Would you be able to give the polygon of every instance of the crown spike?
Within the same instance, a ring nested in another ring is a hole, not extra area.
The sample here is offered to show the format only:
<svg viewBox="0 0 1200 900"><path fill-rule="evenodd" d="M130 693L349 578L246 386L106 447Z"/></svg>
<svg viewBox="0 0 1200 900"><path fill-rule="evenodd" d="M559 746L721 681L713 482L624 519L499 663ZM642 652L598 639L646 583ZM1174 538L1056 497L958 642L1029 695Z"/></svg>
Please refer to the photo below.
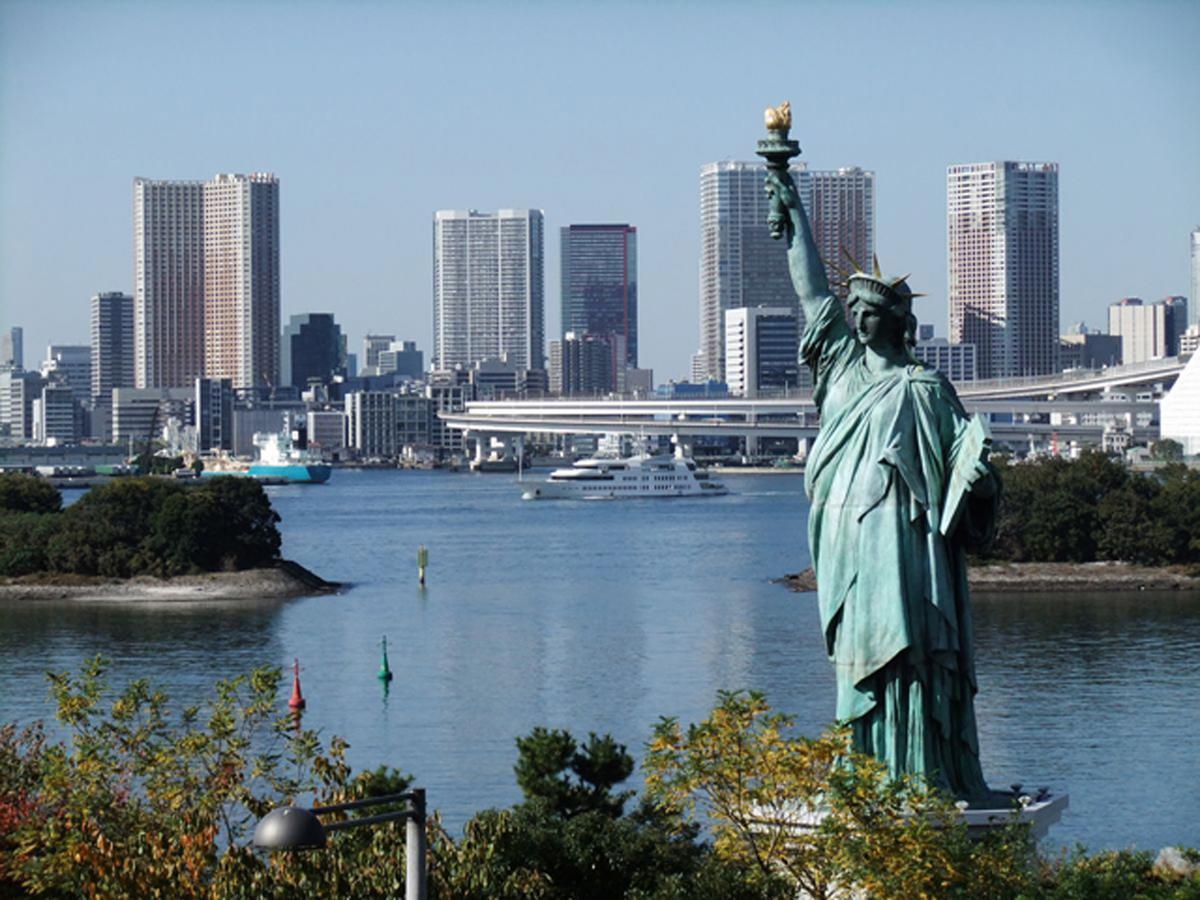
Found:
<svg viewBox="0 0 1200 900"><path fill-rule="evenodd" d="M843 279L848 278L851 273L837 262L829 260L822 259L822 263L828 268L832 268L841 275Z"/></svg>
<svg viewBox="0 0 1200 900"><path fill-rule="evenodd" d="M873 275L878 278L882 278L882 274L876 253L872 253L873 271Z"/></svg>
<svg viewBox="0 0 1200 900"><path fill-rule="evenodd" d="M856 271L859 272L863 271L861 266L850 253L843 242L840 247L842 253L854 266Z"/></svg>

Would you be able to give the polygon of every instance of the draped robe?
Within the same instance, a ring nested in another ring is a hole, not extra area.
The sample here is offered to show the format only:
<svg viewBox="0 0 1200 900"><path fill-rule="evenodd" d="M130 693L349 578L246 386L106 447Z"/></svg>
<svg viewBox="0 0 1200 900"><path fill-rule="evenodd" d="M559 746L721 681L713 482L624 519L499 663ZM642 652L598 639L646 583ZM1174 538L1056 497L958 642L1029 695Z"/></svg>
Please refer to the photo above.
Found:
<svg viewBox="0 0 1200 900"><path fill-rule="evenodd" d="M965 800L984 800L989 794L980 766L973 699L976 689L964 545L986 539L995 519L995 499L971 500L955 531L945 538L939 530L947 486L968 419L951 384L938 372L916 364L875 374L867 368L864 349L847 326L840 301L830 295L807 305L808 318L800 352L816 376L815 399L821 413L821 428L806 465L806 490L810 499L809 537L824 637L836 671L838 720L851 726L854 749L886 761L891 775L918 774Z"/></svg>

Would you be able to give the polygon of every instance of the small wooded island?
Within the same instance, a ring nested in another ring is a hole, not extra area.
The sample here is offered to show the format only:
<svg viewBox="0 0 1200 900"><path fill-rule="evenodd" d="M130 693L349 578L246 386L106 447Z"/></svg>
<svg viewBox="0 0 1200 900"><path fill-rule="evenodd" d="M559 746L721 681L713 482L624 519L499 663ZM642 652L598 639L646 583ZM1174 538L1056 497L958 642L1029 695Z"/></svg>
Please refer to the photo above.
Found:
<svg viewBox="0 0 1200 900"><path fill-rule="evenodd" d="M158 599L246 597L275 598L330 592L338 588L294 563L280 559L279 519L261 485L251 479L230 477L206 479L203 484L186 486L166 478L130 476L91 490L65 510L58 489L38 477L8 473L0 477L0 595L21 598Z"/></svg>
<svg viewBox="0 0 1200 900"><path fill-rule="evenodd" d="M1094 451L1073 461L1055 458L996 467L1002 483L1000 510L994 542L971 560L970 582L973 589L988 593L1077 591L1200 590L1200 472L1175 461L1148 472L1133 472L1119 461ZM797 591L816 590L812 569L780 579Z"/></svg>

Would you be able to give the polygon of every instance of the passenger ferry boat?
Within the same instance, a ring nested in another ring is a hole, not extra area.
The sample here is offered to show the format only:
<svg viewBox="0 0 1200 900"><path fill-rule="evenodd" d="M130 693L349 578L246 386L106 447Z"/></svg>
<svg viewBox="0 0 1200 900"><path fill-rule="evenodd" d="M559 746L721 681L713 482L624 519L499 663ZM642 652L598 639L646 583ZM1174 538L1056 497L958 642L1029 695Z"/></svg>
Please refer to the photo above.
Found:
<svg viewBox="0 0 1200 900"><path fill-rule="evenodd" d="M700 468L690 459L644 454L626 458L593 457L576 461L571 467L554 469L546 481L525 488L522 499L634 499L660 497L719 496L728 493L723 485L709 480L707 472Z"/></svg>

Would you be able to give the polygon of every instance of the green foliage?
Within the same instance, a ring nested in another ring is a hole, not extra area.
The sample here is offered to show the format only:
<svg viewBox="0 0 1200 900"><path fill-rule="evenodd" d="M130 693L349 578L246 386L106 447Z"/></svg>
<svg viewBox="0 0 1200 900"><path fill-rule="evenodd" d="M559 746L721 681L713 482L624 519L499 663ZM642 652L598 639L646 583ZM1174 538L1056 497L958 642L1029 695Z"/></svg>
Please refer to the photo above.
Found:
<svg viewBox="0 0 1200 900"><path fill-rule="evenodd" d="M1166 461L1182 461L1184 456L1182 443L1169 438L1162 438L1153 444L1150 450L1150 456L1154 459Z"/></svg>
<svg viewBox="0 0 1200 900"><path fill-rule="evenodd" d="M1020 886L1033 845L1017 827L983 846L970 841L951 801L913 779L889 780L885 767L875 759L852 754L848 732L837 731L813 740L791 734L793 717L772 711L760 693L725 692L709 718L684 730L673 718L659 722L646 759L648 795L659 808L687 819L699 817L712 821L717 855L753 868L763 882L785 875L792 889L817 899L841 896L855 887L872 897L1010 896Z"/></svg>
<svg viewBox="0 0 1200 900"><path fill-rule="evenodd" d="M49 568L48 555L49 544L58 531L60 515L51 513L22 513L0 516L0 574L15 576L45 571Z"/></svg>
<svg viewBox="0 0 1200 900"><path fill-rule="evenodd" d="M35 476L18 473L0 474L0 515L11 513L53 513L61 510L61 497L59 491L47 481Z"/></svg>
<svg viewBox="0 0 1200 900"><path fill-rule="evenodd" d="M633 792L612 793L612 788L627 779L634 769L634 760L623 745L616 743L609 734L600 738L592 732L586 745L578 745L570 732L537 727L530 735L517 739L518 761L514 768L518 783L528 802L546 804L554 815L566 818L593 811L616 817L622 814L624 804Z"/></svg>
<svg viewBox="0 0 1200 900"><path fill-rule="evenodd" d="M1087 562L1103 559L1126 561L1144 565L1200 564L1200 473L1179 464L1169 464L1152 473L1130 473L1124 465L1099 453L1087 453L1075 462L1055 458L1000 468L1004 489L997 534L988 556L1014 561Z"/></svg>
<svg viewBox="0 0 1200 900"><path fill-rule="evenodd" d="M748 880L741 868L714 857L705 845L697 843L698 827L687 826L652 806L643 805L627 816L623 806L633 792L613 792L633 772L633 758L609 736L590 735L587 743L578 743L569 732L539 728L517 742L519 757L515 770L526 800L511 810L486 810L468 822L462 841L455 842L439 829L433 842L434 882L440 896L471 898L537 897L587 900L617 897L646 898L685 898L707 896L758 898L776 896Z"/></svg>
<svg viewBox="0 0 1200 900"><path fill-rule="evenodd" d="M0 574L11 575L45 572L122 577L145 574L163 577L194 572L244 569L264 564L277 557L282 542L276 526L278 519L262 486L250 479L216 478L194 487L159 478L125 478L92 489L64 512L43 514L41 518L7 516L0 544Z"/></svg>
<svg viewBox="0 0 1200 900"><path fill-rule="evenodd" d="M623 811L626 794L615 791L632 769L625 749L607 736L576 742L568 732L539 729L518 741L519 768L530 784L525 801L510 809L482 811L469 821L459 840L446 833L436 813L429 818L431 897L461 900L506 900L520 898L666 900L717 897L739 900L791 900L803 888L811 897L968 898L1200 898L1200 878L1156 870L1149 853L1129 851L1038 860L1025 832L1015 825L974 843L953 820L953 806L917 783L891 783L876 762L851 756L844 731L809 740L789 735L793 720L770 709L760 694L724 694L709 719L684 731L670 719L660 723L648 752L646 797L631 814ZM50 744L40 726L0 728L0 896L229 898L394 897L404 894L404 823L396 822L333 833L324 851L263 855L249 847L253 824L270 809L288 803L326 805L404 791L412 779L388 766L354 775L345 759L347 743L335 737L326 746L289 714L279 717L281 670L267 667L217 684L212 696L181 709L143 680L113 691L98 657L76 675L52 674L51 685L67 740ZM798 812L820 806L826 815L816 828L798 828ZM703 823L712 827L714 844L701 840Z"/></svg>
<svg viewBox="0 0 1200 900"><path fill-rule="evenodd" d="M179 456L170 457L158 455L148 450L138 454L132 461L139 474L146 475L170 475L183 465L183 458Z"/></svg>

